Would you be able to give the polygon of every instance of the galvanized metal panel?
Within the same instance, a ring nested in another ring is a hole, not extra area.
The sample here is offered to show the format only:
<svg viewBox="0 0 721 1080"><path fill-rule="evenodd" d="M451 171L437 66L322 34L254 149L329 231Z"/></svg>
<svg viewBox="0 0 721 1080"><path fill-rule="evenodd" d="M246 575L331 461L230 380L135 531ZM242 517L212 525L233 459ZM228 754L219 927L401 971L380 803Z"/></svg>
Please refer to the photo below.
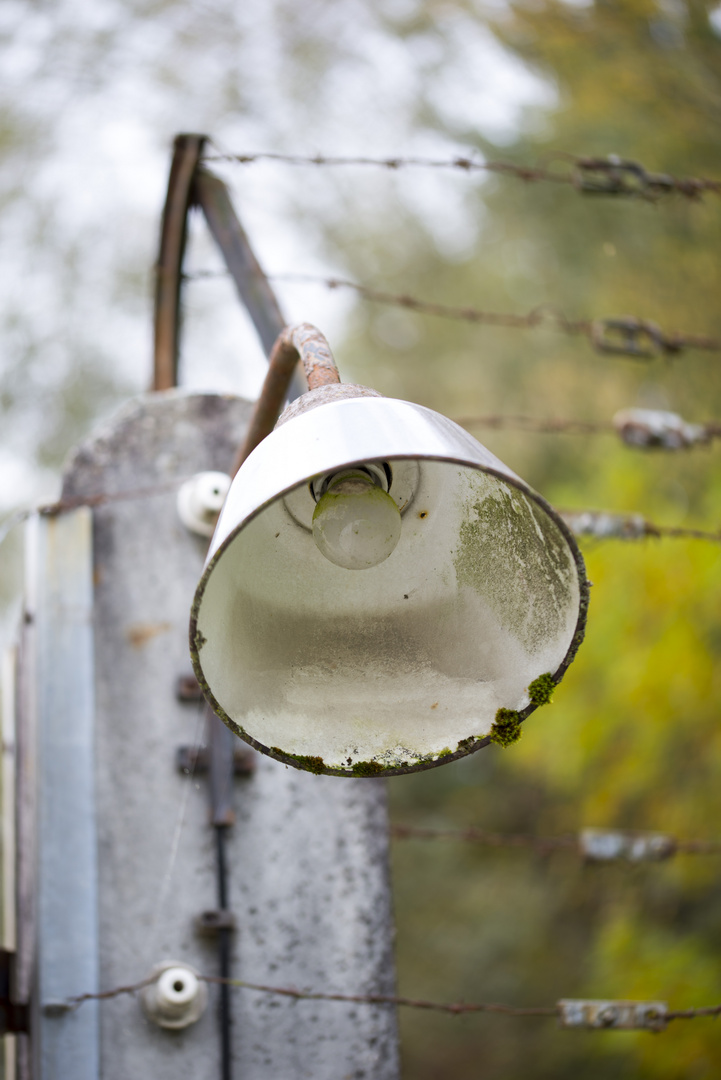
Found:
<svg viewBox="0 0 721 1080"><path fill-rule="evenodd" d="M0 772L0 888L0 947L10 952L15 952L17 945L16 918L16 833L15 736L17 676L17 648L7 649L2 658L0 735L1 739ZM7 1034L2 1041L2 1050L0 1054L0 1080L14 1080L16 1069L16 1036Z"/></svg>
<svg viewBox="0 0 721 1080"><path fill-rule="evenodd" d="M81 1009L69 1011L52 1007L77 994L98 992L97 848L95 822L92 514L88 508L81 508L60 516L35 520L37 552L37 593L35 627L38 770L37 797L38 847L37 896L37 1027L34 1033L34 1074L43 1080L99 1080L98 1002L90 1002Z"/></svg>
<svg viewBox="0 0 721 1080"><path fill-rule="evenodd" d="M66 475L63 497L103 499L95 511L97 729L96 733L100 900L101 984L105 989L137 982L159 961L177 959L213 976L219 971L215 942L194 932L194 917L216 905L216 865L206 777L177 772L176 748L205 738L200 704L175 699L177 677L190 671L187 643L188 615L208 542L188 533L177 518L176 493L180 481L200 470L229 470L248 423L251 405L238 399L173 391L137 400L77 451ZM235 823L227 837L231 908L239 922L233 945L233 975L248 981L359 993L393 992L392 928L387 863L387 825L383 782L315 777L264 759L253 777L234 779ZM344 1077L395 1080L398 1074L397 1030L393 1008L328 1002L297 1002L238 989L232 991L234 1080L339 1080ZM218 987L210 984L210 1009L194 1026L181 1031L162 1030L147 1020L136 997L124 994L101 1005L101 1073L103 1080L219 1078Z"/></svg>
<svg viewBox="0 0 721 1080"><path fill-rule="evenodd" d="M36 725L37 716L36 655L36 628L38 569L38 520L32 517L25 528L24 604L19 636L17 664L16 733L16 902L17 906L16 990L18 1000L31 1003L31 1026L37 1028L36 996L33 992L36 966L37 822L36 790L37 784ZM32 1048L28 1036L17 1036L17 1080L32 1080Z"/></svg>

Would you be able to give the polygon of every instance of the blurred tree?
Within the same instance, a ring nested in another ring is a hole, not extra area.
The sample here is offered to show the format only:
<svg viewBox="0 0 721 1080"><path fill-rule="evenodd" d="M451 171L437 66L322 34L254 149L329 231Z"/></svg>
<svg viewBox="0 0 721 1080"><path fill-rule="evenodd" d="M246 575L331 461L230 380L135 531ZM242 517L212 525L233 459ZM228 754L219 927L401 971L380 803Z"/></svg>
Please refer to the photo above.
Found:
<svg viewBox="0 0 721 1080"><path fill-rule="evenodd" d="M635 545L587 545L589 576L595 582L587 641L549 710L532 717L517 748L483 751L474 761L392 785L393 806L403 821L563 834L585 824L665 829L680 836L713 836L719 817L719 549L671 541ZM395 853L401 990L436 997L543 1003L565 996L663 997L682 1007L718 999L719 879L717 861L680 857L672 864L647 868L585 867L562 855L539 860L520 854L402 841ZM368 220L358 221L351 268L361 277L446 302L521 312L550 301L572 317L633 313L671 328L721 333L718 309L720 208L715 196L694 204L676 196L657 204L578 195L567 188L490 177L466 198L468 248L451 257L412 213L389 215L372 239ZM494 158L564 165L563 153L618 154L674 176L720 174L721 45L712 4L620 1L577 4L538 1L484 13L468 5L443 5L460 21L477 19L555 88L555 102L529 112L521 136L511 144L495 145L469 125L456 128L424 98L418 113ZM551 332L494 331L369 307L358 309L352 347L372 383L460 414L507 412L608 419L619 406L634 404L676 409L695 420L719 414L721 380L717 356L690 352L665 364L595 356L587 343ZM457 1022L408 1014L402 1019L407 1075L419 1080L445 1076L716 1076L721 1062L721 1038L710 1022L677 1023L662 1036L573 1036L539 1022L484 1018ZM497 453L559 504L641 510L653 519L718 527L716 454L635 454L603 439L493 434L486 439ZM409 40L432 31L436 12L427 8L393 25Z"/></svg>

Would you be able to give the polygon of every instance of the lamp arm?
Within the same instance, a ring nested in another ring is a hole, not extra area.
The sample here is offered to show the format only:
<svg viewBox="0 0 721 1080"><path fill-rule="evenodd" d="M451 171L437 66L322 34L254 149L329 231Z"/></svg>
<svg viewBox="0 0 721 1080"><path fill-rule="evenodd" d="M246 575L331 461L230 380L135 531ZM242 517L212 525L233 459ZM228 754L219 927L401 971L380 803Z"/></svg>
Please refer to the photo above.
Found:
<svg viewBox="0 0 721 1080"><path fill-rule="evenodd" d="M325 385L341 383L340 376L328 342L322 333L310 323L302 323L292 327L286 327L278 337L271 352L268 371L251 419L245 441L240 450L233 469L233 476L255 447L272 431L286 401L290 382L298 360L302 362L310 391Z"/></svg>

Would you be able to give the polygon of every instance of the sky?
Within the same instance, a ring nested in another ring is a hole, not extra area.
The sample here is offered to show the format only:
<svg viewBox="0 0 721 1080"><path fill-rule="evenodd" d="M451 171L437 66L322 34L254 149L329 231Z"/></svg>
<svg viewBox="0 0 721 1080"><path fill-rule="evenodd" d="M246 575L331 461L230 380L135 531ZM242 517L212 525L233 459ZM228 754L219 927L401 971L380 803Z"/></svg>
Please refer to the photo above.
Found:
<svg viewBox="0 0 721 1080"><path fill-rule="evenodd" d="M58 486L57 470L37 467L34 452L63 387L93 371L116 378L129 395L147 388L152 364L152 273L173 137L179 131L207 131L221 150L336 154L449 156L469 149L455 138L426 131L416 121L417 104L425 95L453 130L475 128L501 142L513 134L526 106L553 97L553 91L504 52L484 28L441 6L435 26L406 45L381 26L383 19L412 17L418 6L410 0L371 4L359 0L180 4L117 3L112 0L60 0L52 5L4 0L0 8L0 100L7 118L0 172L0 379L9 399L0 449L0 513L54 496ZM391 185L426 219L443 221L437 238L448 256L461 255L475 226L465 213L461 186L453 177L416 173L382 177L358 170L332 175L266 163L249 166L215 166L231 185L238 212L266 271L328 275L342 270L319 241L316 223L379 197L379 185ZM220 279L191 282L185 289L180 379L187 388L258 395L265 360L229 281ZM329 338L340 337L352 296L280 281L275 285L289 320L317 321ZM192 220L187 269L210 269L222 266L201 221Z"/></svg>

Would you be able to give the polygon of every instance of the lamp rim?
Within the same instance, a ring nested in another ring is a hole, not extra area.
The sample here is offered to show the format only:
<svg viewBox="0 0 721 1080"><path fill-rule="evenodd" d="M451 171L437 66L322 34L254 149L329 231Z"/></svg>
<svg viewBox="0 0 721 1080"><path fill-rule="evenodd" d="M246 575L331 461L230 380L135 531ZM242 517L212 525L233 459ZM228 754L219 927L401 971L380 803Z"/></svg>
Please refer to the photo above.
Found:
<svg viewBox="0 0 721 1080"><path fill-rule="evenodd" d="M204 675L199 653L204 642L198 627L199 612L208 581L220 558L242 530L270 505L313 477L308 477L277 492L258 506L230 531L208 559L195 592L191 608L189 635L191 661L195 675L205 698L213 710L236 735L255 749L283 764L319 774L351 778L366 778L350 768L340 769L319 764L322 759L312 759L312 766L295 756L266 746L249 734L227 714L212 692ZM391 460L433 461L476 469L514 487L531 499L551 518L563 536L572 554L579 585L579 613L571 643L563 659L552 676L556 685L560 682L575 656L585 636L590 590L584 559L573 533L560 515L547 500L513 473L506 472L452 455L412 454L393 453ZM422 771L466 757L488 745L492 741L490 736L463 740L470 744L438 759L418 762L411 765L386 767L382 766L367 775L377 779ZM539 706L532 702L517 713L519 722L525 721ZM383 459L363 457L349 462L342 467L352 468L357 465Z"/></svg>

